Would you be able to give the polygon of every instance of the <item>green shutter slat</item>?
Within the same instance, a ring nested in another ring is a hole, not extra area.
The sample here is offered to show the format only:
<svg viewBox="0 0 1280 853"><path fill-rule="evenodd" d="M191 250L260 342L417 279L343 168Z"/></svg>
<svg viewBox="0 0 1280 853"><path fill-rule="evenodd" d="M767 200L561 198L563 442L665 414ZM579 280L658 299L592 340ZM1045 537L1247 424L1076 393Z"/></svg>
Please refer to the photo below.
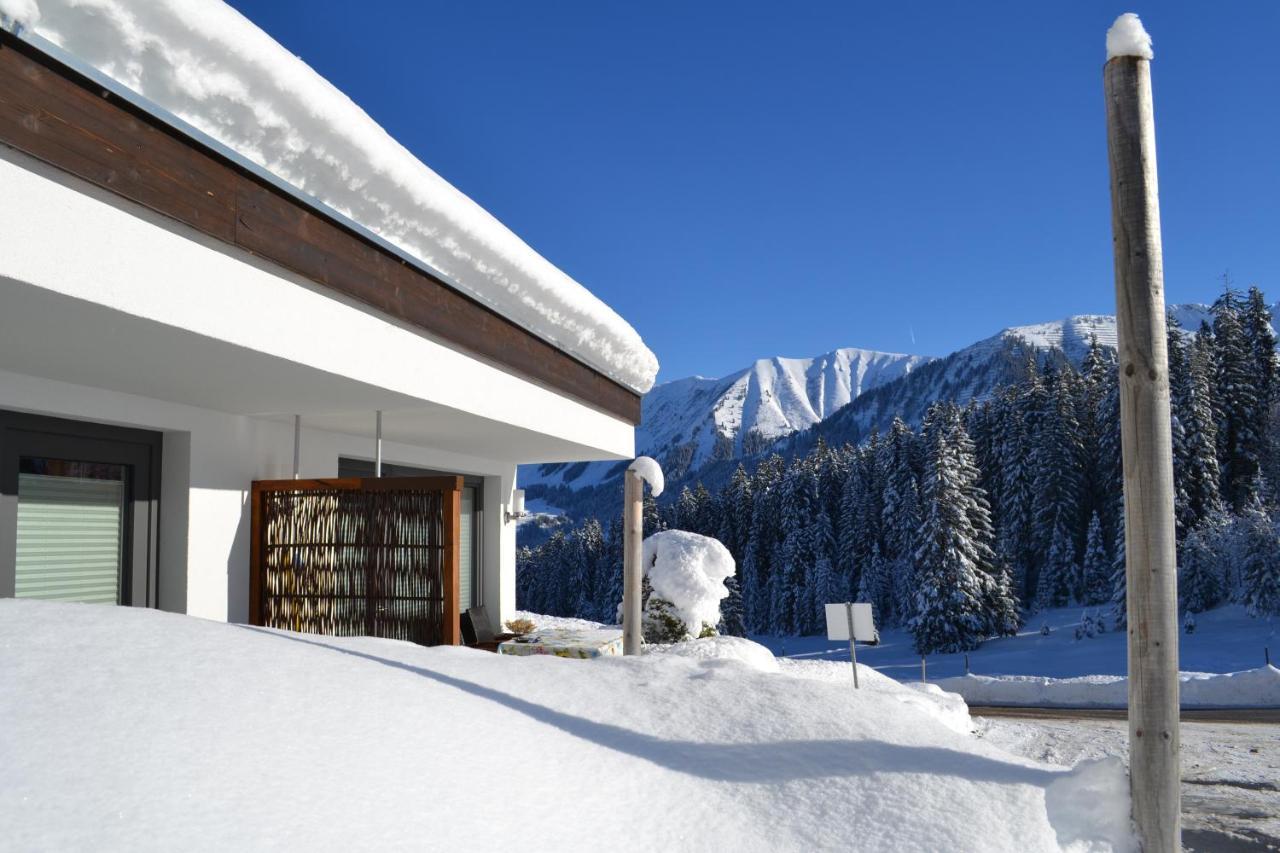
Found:
<svg viewBox="0 0 1280 853"><path fill-rule="evenodd" d="M19 473L15 596L95 603L116 603L119 599L119 581L121 556L124 484L119 482Z"/></svg>

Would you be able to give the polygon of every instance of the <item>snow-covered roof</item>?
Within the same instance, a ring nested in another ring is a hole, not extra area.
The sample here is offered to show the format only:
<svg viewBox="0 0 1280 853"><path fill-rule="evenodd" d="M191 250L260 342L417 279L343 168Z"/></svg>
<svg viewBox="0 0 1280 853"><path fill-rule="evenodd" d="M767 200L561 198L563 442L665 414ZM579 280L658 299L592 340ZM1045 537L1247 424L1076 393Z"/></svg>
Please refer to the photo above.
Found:
<svg viewBox="0 0 1280 853"><path fill-rule="evenodd" d="M659 362L630 325L591 292L548 261L494 217L411 154L348 97L235 10L218 0L0 0L0 12L295 188L415 258L449 284L632 390L643 394L653 385Z"/></svg>

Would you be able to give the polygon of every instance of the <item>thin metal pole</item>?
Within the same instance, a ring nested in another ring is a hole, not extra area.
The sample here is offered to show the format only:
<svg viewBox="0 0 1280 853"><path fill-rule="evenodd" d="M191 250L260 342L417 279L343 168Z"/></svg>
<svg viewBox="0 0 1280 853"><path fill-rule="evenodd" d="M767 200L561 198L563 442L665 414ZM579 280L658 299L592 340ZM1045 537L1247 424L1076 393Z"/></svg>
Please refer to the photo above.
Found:
<svg viewBox="0 0 1280 853"><path fill-rule="evenodd" d="M643 481L638 473L628 469L624 474L624 537L623 620L624 655L639 655L642 647L641 606L643 577L642 556L643 516Z"/></svg>
<svg viewBox="0 0 1280 853"><path fill-rule="evenodd" d="M374 475L376 479L382 477L383 450L382 443L382 418L383 414L381 410L377 410L376 415L375 457Z"/></svg>
<svg viewBox="0 0 1280 853"><path fill-rule="evenodd" d="M846 609L849 639L849 647L853 674L853 678L855 689L859 689L859 682L856 657L854 626L852 612L852 603L846 603Z"/></svg>
<svg viewBox="0 0 1280 853"><path fill-rule="evenodd" d="M1180 763L1177 591L1170 402L1162 257L1150 60L1136 56L1117 56L1105 63L1104 75L1111 190L1116 295L1127 590L1129 741L1132 817L1145 853L1181 850Z"/></svg>
<svg viewBox="0 0 1280 853"><path fill-rule="evenodd" d="M293 468L293 479L300 479L300 452L301 430L301 415L295 415L294 422Z"/></svg>

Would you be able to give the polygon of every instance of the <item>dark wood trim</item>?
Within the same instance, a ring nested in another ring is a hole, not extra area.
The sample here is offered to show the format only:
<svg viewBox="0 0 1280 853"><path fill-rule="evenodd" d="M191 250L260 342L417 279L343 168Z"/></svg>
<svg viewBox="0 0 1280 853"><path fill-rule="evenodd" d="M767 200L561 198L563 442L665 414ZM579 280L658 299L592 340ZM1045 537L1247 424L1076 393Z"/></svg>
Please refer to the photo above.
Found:
<svg viewBox="0 0 1280 853"><path fill-rule="evenodd" d="M525 377L634 424L639 424L641 396L413 265L320 210L307 205L215 151L133 105L102 90L96 83L7 33L0 30L0 142L30 156L235 247L243 249Z"/></svg>
<svg viewBox="0 0 1280 853"><path fill-rule="evenodd" d="M460 619L460 513L462 478L458 477L456 489L444 492L443 513L443 542L444 546L442 571L444 596L443 629L442 643L446 645L457 645L461 642Z"/></svg>

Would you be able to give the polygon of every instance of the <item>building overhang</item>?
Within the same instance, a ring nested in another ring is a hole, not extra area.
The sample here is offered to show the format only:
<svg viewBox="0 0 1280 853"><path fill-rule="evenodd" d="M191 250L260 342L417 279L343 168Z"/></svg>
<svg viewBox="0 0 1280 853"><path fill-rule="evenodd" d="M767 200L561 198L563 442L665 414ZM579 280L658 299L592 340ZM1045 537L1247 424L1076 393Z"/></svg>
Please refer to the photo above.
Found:
<svg viewBox="0 0 1280 853"><path fill-rule="evenodd" d="M0 228L5 248L0 254L0 370L256 417L287 419L298 413L312 429L371 435L374 410L383 410L386 439L513 463L628 458L634 452L634 428L629 419L584 401L358 301L8 147L0 146Z"/></svg>
<svg viewBox="0 0 1280 853"><path fill-rule="evenodd" d="M211 251L253 256L312 285L351 308L415 331L424 337L633 426L640 420L640 395L449 285L431 270L359 226L301 194L177 121L143 105L100 75L75 67L9 32L0 29L0 143L87 185L147 211L155 227L176 230Z"/></svg>

